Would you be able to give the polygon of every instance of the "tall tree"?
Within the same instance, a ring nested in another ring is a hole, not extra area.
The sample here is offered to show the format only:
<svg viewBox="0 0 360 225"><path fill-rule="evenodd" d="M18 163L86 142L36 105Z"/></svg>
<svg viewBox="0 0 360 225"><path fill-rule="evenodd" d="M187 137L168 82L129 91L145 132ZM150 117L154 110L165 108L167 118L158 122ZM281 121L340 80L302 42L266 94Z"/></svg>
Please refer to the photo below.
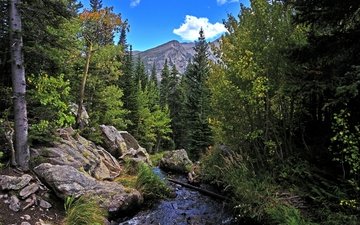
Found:
<svg viewBox="0 0 360 225"><path fill-rule="evenodd" d="M186 90L186 101L188 136L187 147L194 158L198 158L212 143L212 134L209 123L210 92L207 83L209 75L208 45L205 39L203 28L199 33L199 38L194 47L195 55L192 63L185 74Z"/></svg>
<svg viewBox="0 0 360 225"><path fill-rule="evenodd" d="M30 155L28 143L28 124L26 102L25 96L26 92L26 86L25 71L23 57L22 23L20 11L19 7L21 4L21 0L11 0L9 8L10 38L11 60L12 81L13 87L13 93L15 124L15 141L16 161L18 165L21 169L25 171L29 169L29 163Z"/></svg>
<svg viewBox="0 0 360 225"><path fill-rule="evenodd" d="M185 116L185 102L184 83L182 78L180 81L180 75L175 65L173 65L171 71L169 79L169 87L168 100L167 102L170 113L172 133L172 138L174 142L176 149L184 148L185 136L186 131L185 130L185 123L186 125Z"/></svg>
<svg viewBox="0 0 360 225"><path fill-rule="evenodd" d="M145 88L147 86L148 82L148 75L146 69L145 71L145 66L143 61L142 61L140 56L138 56L136 62L134 70L134 78L136 83L140 81L142 89L143 88Z"/></svg>
<svg viewBox="0 0 360 225"><path fill-rule="evenodd" d="M160 90L160 102L161 106L165 106L167 104L169 91L169 83L170 71L167 58L165 60L164 65L162 70L161 73Z"/></svg>
<svg viewBox="0 0 360 225"><path fill-rule="evenodd" d="M95 12L99 11L102 7L102 0L90 0L90 6L93 12Z"/></svg>
<svg viewBox="0 0 360 225"><path fill-rule="evenodd" d="M150 75L150 81L154 82L158 87L157 73L156 70L156 66L155 61L152 66L152 67Z"/></svg>
<svg viewBox="0 0 360 225"><path fill-rule="evenodd" d="M78 107L77 118L77 126L81 128L85 125L81 121L81 117L83 108L83 104L85 96L85 87L89 72L89 68L91 59L95 46L103 46L107 44L111 44L113 41L112 37L113 37L115 32L119 31L122 23L120 15L115 14L112 12L113 8L106 8L98 11L93 12L86 10L80 15L80 19L83 24L83 29L82 36L85 40L85 46L86 60L83 72L82 80L80 86L80 90Z"/></svg>

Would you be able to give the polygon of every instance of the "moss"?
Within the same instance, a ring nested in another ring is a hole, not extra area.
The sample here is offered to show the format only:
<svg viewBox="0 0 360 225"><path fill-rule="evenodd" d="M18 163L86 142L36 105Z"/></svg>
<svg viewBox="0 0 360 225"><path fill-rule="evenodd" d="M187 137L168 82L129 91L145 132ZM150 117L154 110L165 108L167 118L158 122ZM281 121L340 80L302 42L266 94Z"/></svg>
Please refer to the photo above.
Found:
<svg viewBox="0 0 360 225"><path fill-rule="evenodd" d="M134 188L136 187L137 177L137 176L132 175L128 175L126 174L116 178L115 181L116 182L120 183L121 184L127 188Z"/></svg>
<svg viewBox="0 0 360 225"><path fill-rule="evenodd" d="M157 166L158 166L161 160L166 152L157 152L159 153L152 154L150 155L150 159L152 163L152 165Z"/></svg>

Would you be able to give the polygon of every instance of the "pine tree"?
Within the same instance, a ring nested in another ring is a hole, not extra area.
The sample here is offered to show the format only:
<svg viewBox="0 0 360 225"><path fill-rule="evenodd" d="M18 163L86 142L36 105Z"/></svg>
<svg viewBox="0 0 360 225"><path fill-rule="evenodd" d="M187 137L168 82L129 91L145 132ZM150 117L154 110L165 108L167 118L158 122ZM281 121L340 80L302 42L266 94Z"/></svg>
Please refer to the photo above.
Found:
<svg viewBox="0 0 360 225"><path fill-rule="evenodd" d="M148 81L148 75L145 69L145 66L143 62L140 57L141 56L138 56L136 61L134 73L134 78L136 83L138 83L140 81L142 89L143 87L144 89L147 85Z"/></svg>
<svg viewBox="0 0 360 225"><path fill-rule="evenodd" d="M166 59L162 70L161 73L160 91L160 104L161 106L165 106L167 104L168 98L169 89L168 88L169 82L170 72L168 64L168 60Z"/></svg>
<svg viewBox="0 0 360 225"><path fill-rule="evenodd" d="M154 82L158 87L157 73L156 70L156 66L155 61L152 66L150 77L150 81Z"/></svg>
<svg viewBox="0 0 360 225"><path fill-rule="evenodd" d="M90 0L90 6L93 12L95 12L99 11L102 7L102 0Z"/></svg>
<svg viewBox="0 0 360 225"><path fill-rule="evenodd" d="M173 65L171 71L168 88L169 90L167 103L169 108L171 121L171 127L173 132L172 134L172 138L174 142L176 149L184 148L185 132L185 117L184 115L185 99L183 84L185 83L180 80L179 73L175 65Z"/></svg>
<svg viewBox="0 0 360 225"><path fill-rule="evenodd" d="M201 29L199 33L199 37L194 48L195 52L193 63L189 65L188 71L185 75L186 88L187 132L188 136L186 142L187 147L191 155L197 160L201 154L205 152L208 147L212 144L212 134L209 121L210 92L206 84L208 79L209 74L208 51L208 43L206 42L203 29Z"/></svg>

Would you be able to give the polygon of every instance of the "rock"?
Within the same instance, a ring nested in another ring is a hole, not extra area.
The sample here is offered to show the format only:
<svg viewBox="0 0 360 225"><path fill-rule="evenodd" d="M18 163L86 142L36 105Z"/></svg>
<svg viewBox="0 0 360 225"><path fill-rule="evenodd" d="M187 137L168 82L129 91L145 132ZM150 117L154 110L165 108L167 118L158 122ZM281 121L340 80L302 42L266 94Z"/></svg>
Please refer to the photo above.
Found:
<svg viewBox="0 0 360 225"><path fill-rule="evenodd" d="M39 185L35 183L32 184L22 189L19 194L22 199L25 199L39 190Z"/></svg>
<svg viewBox="0 0 360 225"><path fill-rule="evenodd" d="M82 171L86 172L97 179L102 180L111 180L120 175L122 170L119 163L111 154L101 147L96 145L92 142L75 133L75 132L71 127L66 129L59 129L58 134L61 139L51 147L44 147L37 149L31 149L31 161L33 165L39 165L42 163L50 163L54 165L68 165Z"/></svg>
<svg viewBox="0 0 360 225"><path fill-rule="evenodd" d="M192 161L188 158L187 152L183 149L179 149L181 150L177 150L166 152L160 162L160 168L161 168L165 170L169 170L182 173L188 173L191 169L193 165Z"/></svg>
<svg viewBox="0 0 360 225"><path fill-rule="evenodd" d="M34 224L37 225L53 225L50 223L48 223L42 220L42 219L38 219L40 220Z"/></svg>
<svg viewBox="0 0 360 225"><path fill-rule="evenodd" d="M16 177L4 175L0 175L0 186L2 190L19 190L23 188L27 185L28 185L32 178L30 175L26 174L25 174L20 177Z"/></svg>
<svg viewBox="0 0 360 225"><path fill-rule="evenodd" d="M127 147L126 143L124 139L118 130L113 126L100 125L100 130L101 128L104 143L107 151L111 153L114 157L118 158L119 157L127 152Z"/></svg>
<svg viewBox="0 0 360 225"><path fill-rule="evenodd" d="M86 110L85 106L82 106L82 111L80 117L80 127L84 127L89 124L89 116ZM70 105L70 110L76 118L78 112L78 108L79 108L78 104L72 103Z"/></svg>
<svg viewBox="0 0 360 225"><path fill-rule="evenodd" d="M45 209L48 209L52 207L52 205L48 202L42 199L41 199L39 204L40 206L41 207Z"/></svg>
<svg viewBox="0 0 360 225"><path fill-rule="evenodd" d="M134 161L136 165L137 164L141 162L145 163L149 165L151 165L151 162L149 154L148 154L144 148L140 147L136 150L131 148L131 149L120 157L120 159L124 160L124 161L128 160L130 161Z"/></svg>
<svg viewBox="0 0 360 225"><path fill-rule="evenodd" d="M23 216L23 219L28 220L32 219L31 218L31 216L26 214Z"/></svg>
<svg viewBox="0 0 360 225"><path fill-rule="evenodd" d="M103 138L105 145L104 147L116 158L131 160L137 162L143 162L151 165L151 161L149 155L146 150L139 145L137 141L131 134L126 131L118 131L115 127L111 126L101 125L100 128L102 132Z"/></svg>
<svg viewBox="0 0 360 225"><path fill-rule="evenodd" d="M32 225L28 222L22 222L21 225Z"/></svg>
<svg viewBox="0 0 360 225"><path fill-rule="evenodd" d="M12 196L11 196L9 204L9 208L14 211L17 212L20 210L20 202L18 198L14 195Z"/></svg>
<svg viewBox="0 0 360 225"><path fill-rule="evenodd" d="M64 199L68 196L73 196L78 197L82 195L87 195L98 198L100 206L108 210L112 214L116 214L120 212L138 207L143 201L141 194L136 189L125 189L122 185L115 182L103 181L99 181L85 173L79 171L73 167L66 165L52 165L48 163L44 163L34 168L34 172L45 182L51 187L58 197Z"/></svg>

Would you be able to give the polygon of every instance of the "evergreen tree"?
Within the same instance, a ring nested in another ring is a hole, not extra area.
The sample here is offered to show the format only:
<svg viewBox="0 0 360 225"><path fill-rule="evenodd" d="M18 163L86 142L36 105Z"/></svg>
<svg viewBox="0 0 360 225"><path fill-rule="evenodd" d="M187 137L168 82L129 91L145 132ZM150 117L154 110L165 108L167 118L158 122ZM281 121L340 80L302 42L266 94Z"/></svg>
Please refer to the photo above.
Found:
<svg viewBox="0 0 360 225"><path fill-rule="evenodd" d="M156 84L158 87L158 84L157 75L155 61L152 66L150 77L150 80Z"/></svg>
<svg viewBox="0 0 360 225"><path fill-rule="evenodd" d="M207 82L209 75L208 48L208 43L206 42L203 29L201 29L199 33L199 37L194 48L195 54L192 64L191 63L185 75L186 89L187 131L188 135L186 143L188 150L195 159L198 159L201 154L205 152L208 147L212 144L212 134L209 122L210 92L207 86Z"/></svg>
<svg viewBox="0 0 360 225"><path fill-rule="evenodd" d="M90 0L90 6L92 11L95 12L99 11L102 7L102 0Z"/></svg>
<svg viewBox="0 0 360 225"><path fill-rule="evenodd" d="M124 109L128 111L128 113L125 117L129 124L127 129L131 134L135 135L137 127L138 116L137 89L137 83L135 82L134 73L132 46L130 44L129 50L125 52L123 59L122 70L123 75L120 78L118 82L120 87L123 91L124 94L122 98Z"/></svg>
<svg viewBox="0 0 360 225"><path fill-rule="evenodd" d="M168 64L168 60L166 59L162 70L161 73L160 91L160 104L161 106L165 106L166 105L168 100L169 82L170 72Z"/></svg>
<svg viewBox="0 0 360 225"><path fill-rule="evenodd" d="M143 87L144 89L147 85L148 81L148 75L145 69L145 66L143 62L140 57L141 56L138 56L136 62L134 72L134 78L136 83L138 83L140 81L142 89Z"/></svg>
<svg viewBox="0 0 360 225"><path fill-rule="evenodd" d="M180 75L177 70L175 65L173 65L171 71L169 79L169 87L168 100L167 102L170 113L172 133L172 138L174 142L176 149L184 148L185 136L185 110L184 112L185 104L185 97L183 85L184 85L183 79L180 80Z"/></svg>

